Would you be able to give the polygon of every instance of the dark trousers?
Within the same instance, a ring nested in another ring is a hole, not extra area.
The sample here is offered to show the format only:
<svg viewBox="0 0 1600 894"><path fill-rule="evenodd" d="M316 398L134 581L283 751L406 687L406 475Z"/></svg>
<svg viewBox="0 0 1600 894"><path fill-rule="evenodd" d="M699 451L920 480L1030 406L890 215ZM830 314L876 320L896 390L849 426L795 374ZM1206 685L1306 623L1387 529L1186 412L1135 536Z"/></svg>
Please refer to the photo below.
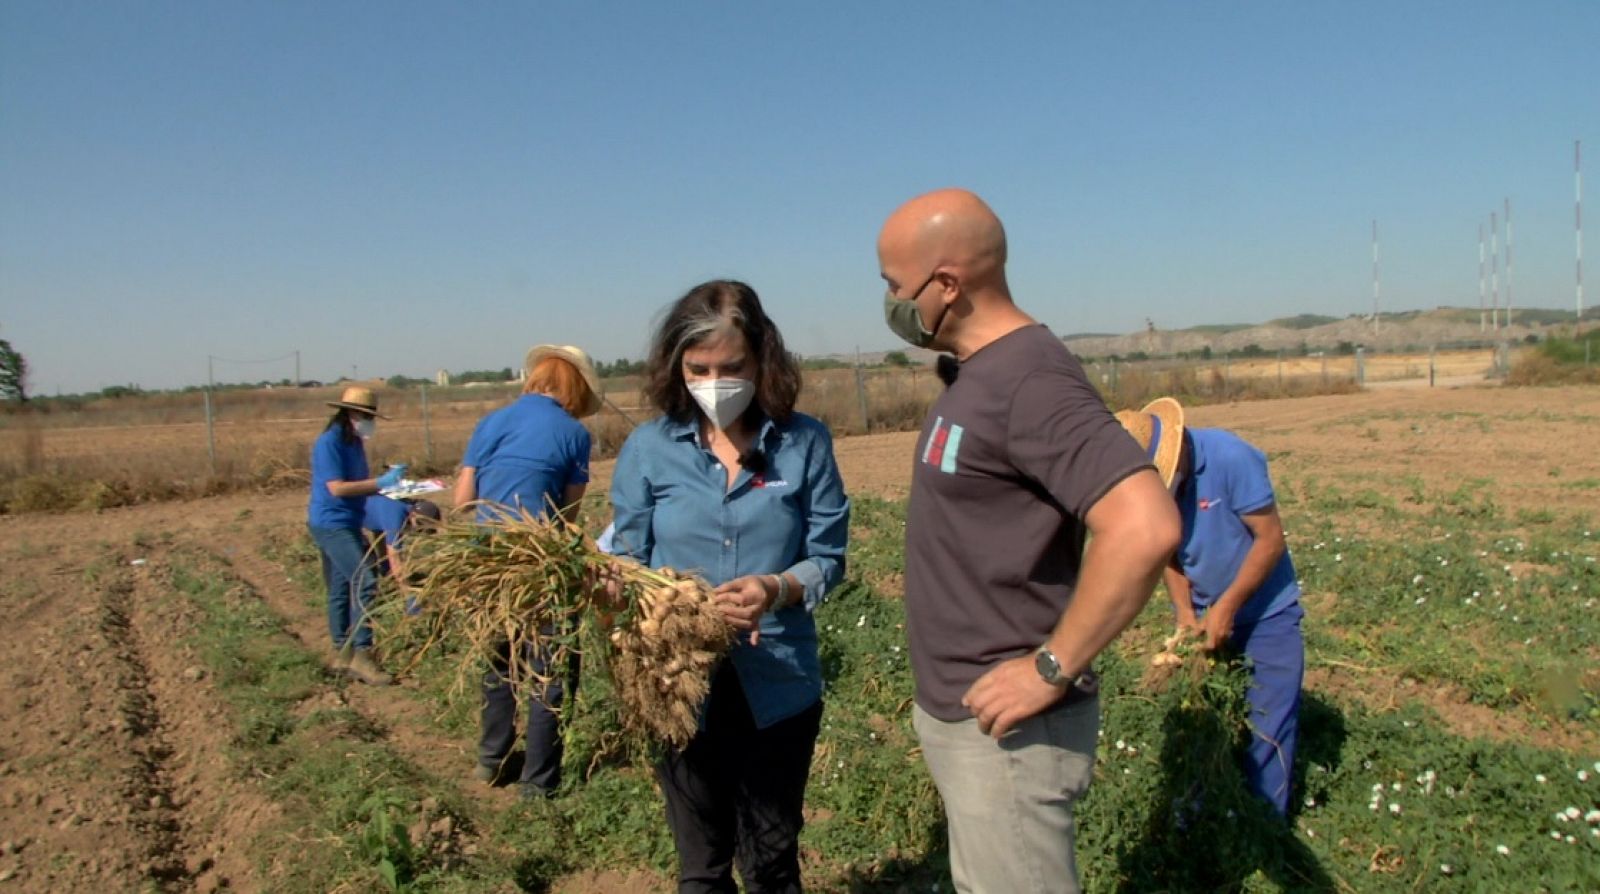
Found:
<svg viewBox="0 0 1600 894"><path fill-rule="evenodd" d="M679 858L679 892L737 892L731 871L735 861L747 892L801 892L798 838L803 823L802 810L805 788L822 712L822 702L764 729L757 729L732 663L724 662L713 678L704 725L683 751L671 751L657 764L657 777L665 797L667 818Z"/></svg>
<svg viewBox="0 0 1600 894"><path fill-rule="evenodd" d="M549 793L559 787L563 747L556 713L569 693L575 696L579 673L579 658L572 652L562 673L557 673L540 694L530 698L527 705L526 751L519 782ZM509 668L509 643L502 643L484 680L479 761L482 766L499 768L509 755L516 739L516 697L507 675ZM549 655L530 653L529 658L537 674L550 674Z"/></svg>

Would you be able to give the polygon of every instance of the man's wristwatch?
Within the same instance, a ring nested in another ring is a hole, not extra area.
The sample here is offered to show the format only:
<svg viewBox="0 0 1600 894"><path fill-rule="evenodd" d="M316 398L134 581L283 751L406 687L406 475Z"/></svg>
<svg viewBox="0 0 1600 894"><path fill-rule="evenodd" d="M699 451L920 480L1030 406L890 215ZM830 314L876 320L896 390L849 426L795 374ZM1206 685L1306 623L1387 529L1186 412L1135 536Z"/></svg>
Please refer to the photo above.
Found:
<svg viewBox="0 0 1600 894"><path fill-rule="evenodd" d="M1048 684L1053 686L1064 687L1072 682L1064 674L1061 664L1047 646L1042 646L1035 652L1035 667L1041 678Z"/></svg>

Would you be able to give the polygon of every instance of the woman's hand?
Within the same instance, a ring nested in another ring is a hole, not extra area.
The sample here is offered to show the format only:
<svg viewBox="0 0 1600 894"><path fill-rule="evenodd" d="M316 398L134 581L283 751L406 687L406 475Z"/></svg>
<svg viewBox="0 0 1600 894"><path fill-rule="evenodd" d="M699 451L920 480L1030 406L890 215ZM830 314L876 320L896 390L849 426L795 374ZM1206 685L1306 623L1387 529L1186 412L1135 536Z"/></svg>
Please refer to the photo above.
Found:
<svg viewBox="0 0 1600 894"><path fill-rule="evenodd" d="M610 609L620 609L623 605L623 581L619 562L613 560L599 566L590 566L588 577L588 585L595 595L597 604Z"/></svg>
<svg viewBox="0 0 1600 894"><path fill-rule="evenodd" d="M726 582L715 589L713 595L717 607L723 615L737 630L751 630L750 644L755 646L759 639L759 620L771 607L776 591L770 575L747 575Z"/></svg>

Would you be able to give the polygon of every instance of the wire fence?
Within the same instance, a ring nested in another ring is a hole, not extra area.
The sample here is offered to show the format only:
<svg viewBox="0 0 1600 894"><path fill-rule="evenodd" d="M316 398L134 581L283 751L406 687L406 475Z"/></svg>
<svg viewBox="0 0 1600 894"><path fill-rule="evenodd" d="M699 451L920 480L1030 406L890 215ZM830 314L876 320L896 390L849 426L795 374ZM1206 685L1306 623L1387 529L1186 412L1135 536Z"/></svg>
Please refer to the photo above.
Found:
<svg viewBox="0 0 1600 894"><path fill-rule="evenodd" d="M273 488L308 483L309 449L334 412L325 402L339 398L340 386L205 390L96 399L67 409L0 415L0 472L11 485L11 495L0 492L4 506L16 508L19 486L38 490L20 503L109 505L248 487ZM1083 362L1087 374L1113 408L1137 406L1160 394L1198 403L1355 391L1363 387L1457 385L1503 378L1511 362L1509 344L1404 352L1280 353L1139 360L1094 359ZM385 416L367 449L374 469L391 462L407 463L418 476L449 475L459 463L473 428L483 416L517 398L517 384L387 388L375 384ZM799 410L819 418L838 436L917 429L945 385L929 366L858 366L806 371ZM614 455L633 428L655 415L641 395L638 377L605 379L604 409L584 422L592 432L596 460Z"/></svg>

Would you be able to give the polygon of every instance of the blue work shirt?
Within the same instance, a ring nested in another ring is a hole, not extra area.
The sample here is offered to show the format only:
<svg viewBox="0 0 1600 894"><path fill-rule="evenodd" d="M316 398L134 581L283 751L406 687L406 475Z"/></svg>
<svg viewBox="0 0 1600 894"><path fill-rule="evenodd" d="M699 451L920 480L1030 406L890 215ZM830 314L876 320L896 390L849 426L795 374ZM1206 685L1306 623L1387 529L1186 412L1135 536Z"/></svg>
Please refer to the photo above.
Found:
<svg viewBox="0 0 1600 894"><path fill-rule="evenodd" d="M562 507L567 486L588 483L591 440L588 430L548 395L524 394L511 404L484 417L472 433L461 466L474 468L477 498L487 503L478 509L478 520L488 520L501 514L494 505L524 510L537 517L548 517L551 505Z"/></svg>
<svg viewBox="0 0 1600 894"><path fill-rule="evenodd" d="M681 422L661 417L638 427L625 442L615 466L610 496L614 513L613 549L655 568L668 567L697 574L714 586L744 575L790 573L803 585L802 601L761 617L758 645L739 639L730 656L757 727L762 729L807 709L821 697L822 683L813 610L844 575L849 508L827 428L817 420L797 413L781 425L768 420L761 425L754 447L764 455L765 468L759 476L744 468L729 489L726 470L700 439L697 420Z"/></svg>
<svg viewBox="0 0 1600 894"><path fill-rule="evenodd" d="M1190 474L1176 494L1183 523L1183 537L1178 555L1184 574L1191 583L1193 605L1200 611L1215 603L1237 575L1255 539L1241 516L1271 506L1275 501L1265 454L1233 433L1221 429L1190 429L1185 434L1193 448ZM1247 627L1298 602L1300 591L1290 554L1286 548L1274 569L1235 615L1234 627Z"/></svg>
<svg viewBox="0 0 1600 894"><path fill-rule="evenodd" d="M365 498L362 528L382 535L391 547L399 547L404 528L413 507L402 501L378 494Z"/></svg>
<svg viewBox="0 0 1600 894"><path fill-rule="evenodd" d="M360 529L365 497L335 497L326 489L329 481L359 481L371 477L362 441L358 438L346 441L341 425L331 425L316 439L311 454L311 489L308 510L308 522L310 527Z"/></svg>

